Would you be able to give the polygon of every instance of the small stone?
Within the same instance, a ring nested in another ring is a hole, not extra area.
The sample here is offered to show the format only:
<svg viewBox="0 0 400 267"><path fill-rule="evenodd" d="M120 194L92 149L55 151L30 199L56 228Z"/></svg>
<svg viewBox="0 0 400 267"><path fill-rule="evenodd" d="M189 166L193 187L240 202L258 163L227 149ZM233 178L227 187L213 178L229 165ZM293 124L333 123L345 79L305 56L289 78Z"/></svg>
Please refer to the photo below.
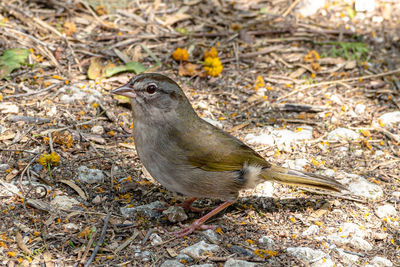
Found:
<svg viewBox="0 0 400 267"><path fill-rule="evenodd" d="M139 212L150 218L156 218L161 217L162 213L160 210L166 209L165 208L167 204L164 202L160 201L156 201L148 204L135 207L130 207L130 205L121 208L120 211L123 216L128 217Z"/></svg>
<svg viewBox="0 0 400 267"><path fill-rule="evenodd" d="M192 255L196 257L202 256L201 255L205 252L216 252L221 249L219 247L219 246L213 244L209 244L204 241L201 241L193 245L182 250L181 253L184 254L189 253L186 255Z"/></svg>
<svg viewBox="0 0 400 267"><path fill-rule="evenodd" d="M375 212L378 217L382 219L386 217L395 217L397 216L397 212L396 208L392 205L388 204L384 204L386 205L379 206L376 210Z"/></svg>
<svg viewBox="0 0 400 267"><path fill-rule="evenodd" d="M351 236L355 236L363 238L365 237L365 233L364 232L361 228L361 226L354 223L347 222L340 226L341 229L340 236L345 237Z"/></svg>
<svg viewBox="0 0 400 267"><path fill-rule="evenodd" d="M400 191L396 191L392 193L393 197L399 198L400 200Z"/></svg>
<svg viewBox="0 0 400 267"><path fill-rule="evenodd" d="M347 61L344 66L344 69L347 70L351 70L357 67L357 61L355 60L350 60L352 61Z"/></svg>
<svg viewBox="0 0 400 267"><path fill-rule="evenodd" d="M168 220L173 223L180 222L181 222L187 219L188 217L183 208L179 206L171 206L169 207L161 213L166 216L167 216Z"/></svg>
<svg viewBox="0 0 400 267"><path fill-rule="evenodd" d="M367 241L360 237L354 236L356 237L353 237L349 238L349 243L347 244L350 244L357 248L367 251L369 251L373 249L373 246Z"/></svg>
<svg viewBox="0 0 400 267"><path fill-rule="evenodd" d="M305 166L309 164L309 161L306 159L300 158L298 158L294 160L286 159L282 166L286 168L288 168L296 170L303 171Z"/></svg>
<svg viewBox="0 0 400 267"><path fill-rule="evenodd" d="M371 183L364 178L358 175L354 174L347 174L346 172L346 178L351 181L349 182L343 182L348 185L348 188L353 194L371 199L376 199L382 196L383 196L383 190L379 185Z"/></svg>
<svg viewBox="0 0 400 267"><path fill-rule="evenodd" d="M266 248L271 250L275 245L275 244L274 240L267 236L261 236L263 237L259 238L258 242L262 245L266 247Z"/></svg>
<svg viewBox="0 0 400 267"><path fill-rule="evenodd" d="M66 196L57 196L51 201L51 205L57 208L59 208L69 210L73 208L75 206L80 204L80 202L73 198Z"/></svg>
<svg viewBox="0 0 400 267"><path fill-rule="evenodd" d="M214 265L212 264L201 264L197 265L191 265L188 267L214 267Z"/></svg>
<svg viewBox="0 0 400 267"><path fill-rule="evenodd" d="M314 260L319 258L323 258L326 254L320 250L314 250L310 248L306 247L288 247L287 250L286 250L289 255L300 259L308 262L312 262Z"/></svg>
<svg viewBox="0 0 400 267"><path fill-rule="evenodd" d="M215 244L220 242L220 237L215 231L211 229L208 229L205 231L200 232L211 242Z"/></svg>
<svg viewBox="0 0 400 267"><path fill-rule="evenodd" d="M0 171L3 172L10 168L9 164L0 164Z"/></svg>
<svg viewBox="0 0 400 267"><path fill-rule="evenodd" d="M97 169L92 169L88 168L85 166L81 166L77 168L78 174L78 180L89 184L98 183L102 183L104 180L104 175L102 171Z"/></svg>
<svg viewBox="0 0 400 267"><path fill-rule="evenodd" d="M275 141L274 142L274 138L272 135L265 133L264 133L260 135L248 134L246 135L244 139L245 139L247 143L252 144L264 145L269 146L273 146Z"/></svg>
<svg viewBox="0 0 400 267"><path fill-rule="evenodd" d="M140 258L141 260L141 261L145 262L149 262L153 255L153 253L152 252L147 250L143 251L137 250L139 251L136 251L134 255L136 258Z"/></svg>
<svg viewBox="0 0 400 267"><path fill-rule="evenodd" d="M312 225L309 227L304 231L303 232L301 235L301 236L305 236L314 235L318 233L319 231L319 227L316 225Z"/></svg>
<svg viewBox="0 0 400 267"><path fill-rule="evenodd" d="M151 242L152 245L155 246L161 244L162 244L163 240L162 239L158 234L154 233L152 234L151 234L149 238Z"/></svg>
<svg viewBox="0 0 400 267"><path fill-rule="evenodd" d="M92 201L93 204L98 204L102 202L102 200L100 196L98 195L96 195L96 196Z"/></svg>
<svg viewBox="0 0 400 267"><path fill-rule="evenodd" d="M253 253L247 250L246 249L236 245L230 245L228 248L229 251L236 254L240 257L250 257L254 255Z"/></svg>
<svg viewBox="0 0 400 267"><path fill-rule="evenodd" d="M329 133L327 137L328 140L333 141L350 140L354 140L360 137L359 134L349 129L343 128L337 128Z"/></svg>
<svg viewBox="0 0 400 267"><path fill-rule="evenodd" d="M340 258L343 262L344 263L348 265L352 265L359 261L359 256L347 253L341 248L336 248L336 250L338 253L340 257Z"/></svg>
<svg viewBox="0 0 400 267"><path fill-rule="evenodd" d="M356 0L355 3L355 11L358 12L372 12L375 8L375 0Z"/></svg>
<svg viewBox="0 0 400 267"><path fill-rule="evenodd" d="M325 0L303 0L297 5L296 10L298 12L303 16L306 17L311 16L317 13L318 10L324 7L325 3Z"/></svg>
<svg viewBox="0 0 400 267"><path fill-rule="evenodd" d="M388 267L393 266L393 263L389 260L385 258L377 256L375 256L371 261L370 263L375 267Z"/></svg>
<svg viewBox="0 0 400 267"><path fill-rule="evenodd" d="M386 113L380 116L377 120L377 125L378 127L380 123L387 124L389 125L392 124L400 123L400 111L396 111L394 112Z"/></svg>
<svg viewBox="0 0 400 267"><path fill-rule="evenodd" d="M181 253L177 255L176 258L176 259L180 261L182 260L186 262L193 262L193 259L187 255L182 253Z"/></svg>
<svg viewBox="0 0 400 267"><path fill-rule="evenodd" d="M99 125L96 125L91 128L91 132L94 134L101 135L104 133L104 129L103 127Z"/></svg>
<svg viewBox="0 0 400 267"><path fill-rule="evenodd" d="M63 224L63 229L70 232L76 232L80 230L78 225L77 225L73 223L66 223L68 224Z"/></svg>
<svg viewBox="0 0 400 267"><path fill-rule="evenodd" d="M355 113L360 115L364 113L366 109L366 106L362 104L357 104L354 109Z"/></svg>
<svg viewBox="0 0 400 267"><path fill-rule="evenodd" d="M0 113L7 114L14 113L12 114L17 114L19 111L19 107L16 105L10 102L1 102L0 105Z"/></svg>
<svg viewBox="0 0 400 267"><path fill-rule="evenodd" d="M1 182L3 183L0 183L0 195L5 196L9 196L7 197L13 196L13 193L18 195L19 194L20 194L18 187L13 184L5 182Z"/></svg>
<svg viewBox="0 0 400 267"><path fill-rule="evenodd" d="M343 103L339 96L335 94L331 96L330 99L331 101L338 105L342 106L343 104Z"/></svg>
<svg viewBox="0 0 400 267"><path fill-rule="evenodd" d="M266 181L257 185L252 191L251 195L253 195L259 197L263 197L265 198L272 197L274 192L274 185L272 182Z"/></svg>
<svg viewBox="0 0 400 267"><path fill-rule="evenodd" d="M223 266L224 267L261 267L261 265L254 263L242 260L238 260L231 258L227 260Z"/></svg>

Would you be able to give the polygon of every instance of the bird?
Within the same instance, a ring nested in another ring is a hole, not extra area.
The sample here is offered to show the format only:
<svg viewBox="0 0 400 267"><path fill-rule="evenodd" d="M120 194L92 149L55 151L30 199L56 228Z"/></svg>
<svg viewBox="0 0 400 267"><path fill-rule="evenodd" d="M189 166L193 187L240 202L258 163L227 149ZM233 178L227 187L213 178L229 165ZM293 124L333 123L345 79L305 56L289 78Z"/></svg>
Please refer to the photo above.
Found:
<svg viewBox="0 0 400 267"><path fill-rule="evenodd" d="M235 202L241 190L253 188L258 184L265 181L270 181L292 185L309 187L340 192L348 189L333 178L311 173L285 168L271 164L251 148L235 137L212 125L198 116L180 86L172 79L162 74L156 73L142 73L134 77L126 84L110 92L113 94L120 95L130 98L132 110L134 143L141 162L153 178L170 191L177 192L190 197L188 205L198 198L222 199L223 203L182 230L172 233L176 236L183 236L191 234L198 228L207 229L208 226L204 224L207 220Z"/></svg>

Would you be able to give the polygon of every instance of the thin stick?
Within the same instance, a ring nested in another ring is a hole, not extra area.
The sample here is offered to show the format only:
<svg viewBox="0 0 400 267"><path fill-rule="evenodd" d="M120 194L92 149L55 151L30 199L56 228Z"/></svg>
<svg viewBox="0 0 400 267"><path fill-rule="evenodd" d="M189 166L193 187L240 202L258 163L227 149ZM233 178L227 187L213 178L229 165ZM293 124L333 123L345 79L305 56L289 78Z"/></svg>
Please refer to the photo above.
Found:
<svg viewBox="0 0 400 267"><path fill-rule="evenodd" d="M102 230L101 235L95 248L91 256L84 266L85 267L89 267L94 259L98 251L100 246L101 246L104 241L110 217L111 217L111 212L108 212L106 217L104 221L104 225Z"/></svg>
<svg viewBox="0 0 400 267"><path fill-rule="evenodd" d="M300 1L301 0L295 0L282 15L282 17L286 17L293 9Z"/></svg>

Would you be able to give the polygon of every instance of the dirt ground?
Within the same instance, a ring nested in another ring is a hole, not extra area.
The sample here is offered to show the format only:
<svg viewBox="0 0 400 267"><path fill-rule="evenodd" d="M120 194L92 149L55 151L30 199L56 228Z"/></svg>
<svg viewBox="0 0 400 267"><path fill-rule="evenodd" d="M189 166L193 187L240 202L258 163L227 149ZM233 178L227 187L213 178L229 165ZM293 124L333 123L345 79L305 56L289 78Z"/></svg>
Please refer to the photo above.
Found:
<svg viewBox="0 0 400 267"><path fill-rule="evenodd" d="M179 228L178 224L169 222L165 216L149 217L140 212L128 217L122 216L121 207L135 207L158 201L174 204L183 201L185 197L168 192L144 171L134 148L130 105L125 99L112 96L110 91L126 82L142 69L167 75L179 83L199 115L220 125L224 130L245 141L249 134L261 134L267 126L299 132L303 125L313 126L312 139L294 143L289 146L250 144L253 148L272 163L280 165L289 160L306 159L304 169L314 172L328 169L361 176L383 190L383 196L373 200L360 197L323 194L276 184L272 197L260 197L250 193L210 221L217 226L219 252L193 256L193 262L178 260L185 266L208 263L221 267L229 258L246 260L264 266L315 266L286 252L287 247L307 247L324 251L337 266L349 266L348 262L325 240L301 235L310 225L318 225L322 237L350 222L358 224L373 250L364 250L352 244L335 245L359 257L352 266L364 266L377 256L390 260L394 266L400 265L399 203L400 199L400 123L386 126L377 119L380 115L400 110L400 4L396 1L377 1L372 12L356 12L352 1L329 1L314 15L307 17L300 14L295 4L301 1L199 1L41 1L10 0L0 2L0 53L16 48L27 49L27 60L0 81L0 255L0 266L82 266L93 256L92 266L158 266L177 255L183 249L206 239L201 230L179 239L167 233ZM215 77L204 73L204 52L216 47L223 71ZM337 128L347 128L359 134L355 140L329 141L326 135ZM77 177L81 166L101 172L102 182L84 183ZM377 217L377 207L386 204L397 208L397 216ZM189 56L187 60L174 60L172 54L178 48L186 48ZM201 199L194 204L199 207L215 207L220 200ZM269 236L276 244L268 249L259 241L262 236ZM188 211L186 225L201 215ZM131 71L112 73L120 65ZM161 238L162 242L153 242L154 232ZM65 196L59 205L54 204L54 199ZM141 64L126 68L131 60ZM76 201L71 208L66 201Z"/></svg>

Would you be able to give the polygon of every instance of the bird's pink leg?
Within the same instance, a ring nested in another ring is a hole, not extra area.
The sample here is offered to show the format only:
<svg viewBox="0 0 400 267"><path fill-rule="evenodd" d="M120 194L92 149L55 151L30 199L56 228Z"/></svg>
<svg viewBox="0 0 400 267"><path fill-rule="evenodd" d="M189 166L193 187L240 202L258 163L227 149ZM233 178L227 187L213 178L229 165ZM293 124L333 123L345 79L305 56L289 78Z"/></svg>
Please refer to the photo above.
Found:
<svg viewBox="0 0 400 267"><path fill-rule="evenodd" d="M207 220L218 213L232 204L234 203L226 201L208 213L206 215L195 221L189 226L179 231L171 233L172 234L176 236L181 237L189 234L193 232L196 228L201 227L199 228L206 229L215 228L215 226L211 226L203 225Z"/></svg>

